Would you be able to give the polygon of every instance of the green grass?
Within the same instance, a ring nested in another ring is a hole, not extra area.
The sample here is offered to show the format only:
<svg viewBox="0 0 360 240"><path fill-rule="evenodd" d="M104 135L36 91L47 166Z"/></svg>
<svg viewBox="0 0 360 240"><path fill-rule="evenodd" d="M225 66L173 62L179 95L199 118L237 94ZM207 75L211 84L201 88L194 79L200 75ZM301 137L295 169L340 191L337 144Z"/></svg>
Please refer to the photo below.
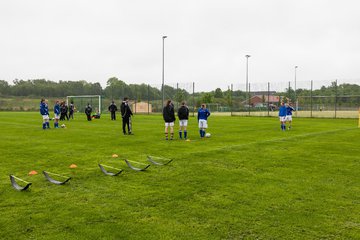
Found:
<svg viewBox="0 0 360 240"><path fill-rule="evenodd" d="M0 112L1 139L0 144L1 177L0 182L0 238L7 239L360 239L360 130L357 126L357 119L294 119L292 131L281 132L277 118L233 117L210 116L209 131L213 137L203 140L199 140L196 119L190 118L189 134L192 141L164 141L163 122L160 116L135 116L133 120L134 136L121 135L121 121L110 121L107 114L99 120L87 122L84 115L76 115L74 121L65 122L67 129L41 130L41 116L37 113L18 113ZM146 172L136 172L128 168L122 158L145 163L147 155L161 156L175 159L169 166L151 166ZM41 174L42 169L73 177L69 184L61 186L50 184ZM12 188L9 179L9 173L33 183L29 191L19 192ZM96 165L100 163L126 169L117 177L105 176ZM35 169L40 174L32 176L26 174ZM77 165L76 169L68 168L73 163ZM120 158L111 158L115 152Z"/></svg>

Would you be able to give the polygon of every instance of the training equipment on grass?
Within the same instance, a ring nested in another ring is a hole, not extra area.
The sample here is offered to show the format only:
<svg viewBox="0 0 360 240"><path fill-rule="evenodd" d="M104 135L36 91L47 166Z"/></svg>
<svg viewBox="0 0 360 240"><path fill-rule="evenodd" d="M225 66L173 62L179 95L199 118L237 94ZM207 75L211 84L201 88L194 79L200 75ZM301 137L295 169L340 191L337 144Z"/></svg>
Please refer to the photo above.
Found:
<svg viewBox="0 0 360 240"><path fill-rule="evenodd" d="M211 134L210 133L206 133L205 136L206 138L210 138L211 136Z"/></svg>
<svg viewBox="0 0 360 240"><path fill-rule="evenodd" d="M72 164L68 167L73 169L78 167L77 166L76 164Z"/></svg>
<svg viewBox="0 0 360 240"><path fill-rule="evenodd" d="M67 182L72 178L70 177L64 176L59 174L51 173L52 172L43 171L43 173L46 179L50 182L54 184L61 185L65 184ZM66 181L58 181L49 176L49 174L58 176L66 179L64 180Z"/></svg>
<svg viewBox="0 0 360 240"><path fill-rule="evenodd" d="M11 185L12 183L13 188L19 191L23 191L28 189L32 183L16 177L14 175L10 175ZM26 183L26 186L22 187L15 181L18 180L22 182Z"/></svg>
<svg viewBox="0 0 360 240"><path fill-rule="evenodd" d="M27 174L30 176L38 174L38 172L34 170L31 171Z"/></svg>
<svg viewBox="0 0 360 240"><path fill-rule="evenodd" d="M113 167L102 164L103 165L99 164L97 165L99 166L101 170L105 175L116 176L123 172L123 171L124 170L120 169ZM115 173L108 171L103 167L110 168L116 170L118 171Z"/></svg>
<svg viewBox="0 0 360 240"><path fill-rule="evenodd" d="M157 165L166 165L173 161L173 159L171 159L160 157L151 156L147 156L148 162L149 160L152 164ZM161 162L158 161L160 160Z"/></svg>
<svg viewBox="0 0 360 240"><path fill-rule="evenodd" d="M145 171L149 166L150 168L150 165L138 162L132 161L125 159L124 160L128 166L130 168L136 171ZM143 168L138 168L131 165L130 162L132 162L143 165L147 165Z"/></svg>

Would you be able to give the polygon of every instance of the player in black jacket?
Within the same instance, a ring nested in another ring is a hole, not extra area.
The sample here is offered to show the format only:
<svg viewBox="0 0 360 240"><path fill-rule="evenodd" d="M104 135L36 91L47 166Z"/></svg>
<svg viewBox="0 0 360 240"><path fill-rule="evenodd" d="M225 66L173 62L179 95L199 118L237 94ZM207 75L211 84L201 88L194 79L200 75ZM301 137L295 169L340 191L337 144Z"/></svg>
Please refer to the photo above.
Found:
<svg viewBox="0 0 360 240"><path fill-rule="evenodd" d="M85 113L87 117L87 120L90 121L92 120L91 116L92 108L90 104L88 103L85 109Z"/></svg>
<svg viewBox="0 0 360 240"><path fill-rule="evenodd" d="M178 109L179 127L180 125L179 134L180 139L182 139L182 131L184 134L184 138L186 141L187 137L187 129L189 114L189 110L184 100L181 104L180 108Z"/></svg>
<svg viewBox="0 0 360 240"><path fill-rule="evenodd" d="M116 111L118 110L116 105L113 100L112 103L109 105L108 110L110 111L111 115L111 120L116 120Z"/></svg>
<svg viewBox="0 0 360 240"><path fill-rule="evenodd" d="M121 105L122 123L123 134L125 135L127 134L125 129L127 124L128 134L130 135L132 134L131 119L131 117L133 114L129 106L128 102L128 98L126 97L125 97Z"/></svg>
<svg viewBox="0 0 360 240"><path fill-rule="evenodd" d="M167 141L168 139L168 127L170 127L170 140L172 140L174 135L174 128L175 116L174 107L171 101L172 100L168 100L165 107L163 109L163 118L165 122L165 137Z"/></svg>

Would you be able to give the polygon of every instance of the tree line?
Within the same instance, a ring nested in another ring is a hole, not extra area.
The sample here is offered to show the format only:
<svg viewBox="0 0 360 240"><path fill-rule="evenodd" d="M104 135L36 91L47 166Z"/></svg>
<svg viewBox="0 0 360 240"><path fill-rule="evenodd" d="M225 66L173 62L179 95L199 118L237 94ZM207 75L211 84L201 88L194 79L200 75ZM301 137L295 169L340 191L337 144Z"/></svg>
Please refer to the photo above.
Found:
<svg viewBox="0 0 360 240"><path fill-rule="evenodd" d="M61 97L73 95L100 95L109 99L114 99L125 96L131 99L143 100L152 99L162 99L162 90L146 84L127 84L123 81L113 77L107 80L107 86L103 89L99 83L90 83L84 80L76 81L61 81L57 82L43 79L21 80L15 79L11 85L6 81L0 79L0 96L16 96L39 97ZM198 92L193 95L184 89L178 89L165 85L164 92L174 100L179 102L185 99L189 99L192 95L199 101L210 103L217 103L230 105L232 99L245 100L248 94L240 90L236 91L223 91L219 88L209 92ZM284 96L295 101L295 97L324 96L360 96L360 86L356 84L342 84L338 85L333 81L330 86L323 86L319 89L313 90L297 88L295 92L291 87L282 92L278 92L274 95Z"/></svg>

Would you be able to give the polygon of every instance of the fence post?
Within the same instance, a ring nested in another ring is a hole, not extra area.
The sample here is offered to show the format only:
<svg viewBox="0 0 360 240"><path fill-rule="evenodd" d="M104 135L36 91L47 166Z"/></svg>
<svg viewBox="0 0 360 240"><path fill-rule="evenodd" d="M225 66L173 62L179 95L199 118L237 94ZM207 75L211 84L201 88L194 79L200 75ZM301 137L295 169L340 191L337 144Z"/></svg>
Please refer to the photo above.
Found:
<svg viewBox="0 0 360 240"><path fill-rule="evenodd" d="M195 103L195 95L194 90L195 92L194 88L195 90L195 82L193 82L193 118L195 115L195 106L196 108Z"/></svg>
<svg viewBox="0 0 360 240"><path fill-rule="evenodd" d="M291 97L291 93L290 92L291 84L289 80L288 87L288 93L289 97Z"/></svg>
<svg viewBox="0 0 360 240"><path fill-rule="evenodd" d="M312 119L313 115L312 117L313 103L313 99L312 95L313 91L313 80L311 80L311 84L310 99L310 116Z"/></svg>
<svg viewBox="0 0 360 240"><path fill-rule="evenodd" d="M251 100L250 95L250 84L249 82L248 91L249 89L248 94L249 92L248 99L248 113L250 117L250 105L251 101L250 98Z"/></svg>
<svg viewBox="0 0 360 240"><path fill-rule="evenodd" d="M148 83L148 91L147 95L148 105L148 116L150 113L150 86Z"/></svg>
<svg viewBox="0 0 360 240"><path fill-rule="evenodd" d="M231 90L229 89L230 90L229 95L230 93L230 106L231 116L233 116L233 103L232 99L233 95L233 84L231 84Z"/></svg>
<svg viewBox="0 0 360 240"><path fill-rule="evenodd" d="M177 83L176 92L177 98L179 95L179 83ZM179 106L179 102L177 100L179 99L176 99L176 108L177 110Z"/></svg>
<svg viewBox="0 0 360 240"><path fill-rule="evenodd" d="M337 89L338 91L337 86L337 80L336 78L335 85L335 120L337 117Z"/></svg>
<svg viewBox="0 0 360 240"><path fill-rule="evenodd" d="M269 113L270 109L269 103L270 93L270 82L268 82L268 92L267 103L268 117L271 115Z"/></svg>

